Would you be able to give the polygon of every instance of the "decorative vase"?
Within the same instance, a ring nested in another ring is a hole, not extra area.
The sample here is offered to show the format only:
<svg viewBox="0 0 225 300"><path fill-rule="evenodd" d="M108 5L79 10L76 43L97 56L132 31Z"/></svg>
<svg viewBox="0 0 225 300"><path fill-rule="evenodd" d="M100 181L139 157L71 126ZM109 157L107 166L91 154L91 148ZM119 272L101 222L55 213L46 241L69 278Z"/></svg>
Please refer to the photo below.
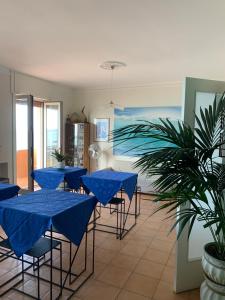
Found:
<svg viewBox="0 0 225 300"><path fill-rule="evenodd" d="M210 253L213 253L213 249L215 249L215 243L209 243L205 245L204 249L204 253L202 259L202 265L204 273L205 280L202 284L200 290L200 299L203 300L225 300L225 261L216 258Z"/></svg>
<svg viewBox="0 0 225 300"><path fill-rule="evenodd" d="M65 163L63 160L62 162L58 162L57 167L57 168L62 169L66 168L65 167Z"/></svg>

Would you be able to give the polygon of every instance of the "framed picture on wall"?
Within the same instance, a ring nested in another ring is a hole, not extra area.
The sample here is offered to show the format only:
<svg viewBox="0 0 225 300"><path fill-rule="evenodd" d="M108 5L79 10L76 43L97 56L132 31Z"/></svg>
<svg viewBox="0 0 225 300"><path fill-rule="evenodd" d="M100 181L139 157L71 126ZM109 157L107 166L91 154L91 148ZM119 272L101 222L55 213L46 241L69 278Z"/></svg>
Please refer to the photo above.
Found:
<svg viewBox="0 0 225 300"><path fill-rule="evenodd" d="M108 118L96 118L94 119L95 129L95 141L102 142L102 141L105 142L109 140L109 125L110 119Z"/></svg>

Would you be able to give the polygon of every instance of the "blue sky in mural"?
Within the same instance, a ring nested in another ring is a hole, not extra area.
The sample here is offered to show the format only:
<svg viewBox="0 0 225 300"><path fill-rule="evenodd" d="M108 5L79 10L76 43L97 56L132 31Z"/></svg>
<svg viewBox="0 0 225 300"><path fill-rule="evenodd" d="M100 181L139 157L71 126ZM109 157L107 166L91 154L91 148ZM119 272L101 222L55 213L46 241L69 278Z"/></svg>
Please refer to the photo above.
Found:
<svg viewBox="0 0 225 300"><path fill-rule="evenodd" d="M171 107L128 107L123 110L118 109L114 109L114 129L118 129L127 125L141 123L139 122L145 120L143 121L159 122L159 118L168 118L172 121L175 121L181 119L181 107L177 106L173 106ZM113 154L119 156L130 156L134 157L141 153L140 149L137 154L137 150L127 151L135 146L142 145L143 143L143 139L134 139L136 140L131 140L121 144L113 147ZM154 143L154 147L159 146L157 147L166 146L166 143L158 142L158 144Z"/></svg>

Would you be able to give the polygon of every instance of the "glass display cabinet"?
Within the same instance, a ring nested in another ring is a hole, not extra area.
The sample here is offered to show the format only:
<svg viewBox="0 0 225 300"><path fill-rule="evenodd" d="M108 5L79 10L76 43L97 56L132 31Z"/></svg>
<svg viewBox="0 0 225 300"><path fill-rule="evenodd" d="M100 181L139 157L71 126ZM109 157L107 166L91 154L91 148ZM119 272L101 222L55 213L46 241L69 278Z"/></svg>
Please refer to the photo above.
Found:
<svg viewBox="0 0 225 300"><path fill-rule="evenodd" d="M79 166L87 168L89 171L90 165L90 159L89 157L88 148L90 144L90 124L88 123L78 123L66 122L65 131L65 152L70 158L70 165L75 166Z"/></svg>

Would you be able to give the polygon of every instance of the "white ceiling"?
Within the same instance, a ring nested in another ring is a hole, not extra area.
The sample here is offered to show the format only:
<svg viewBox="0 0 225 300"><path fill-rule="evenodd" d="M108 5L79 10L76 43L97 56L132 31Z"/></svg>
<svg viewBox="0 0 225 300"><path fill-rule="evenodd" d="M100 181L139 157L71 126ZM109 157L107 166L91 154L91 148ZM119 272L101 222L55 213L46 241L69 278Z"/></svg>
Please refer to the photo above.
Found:
<svg viewBox="0 0 225 300"><path fill-rule="evenodd" d="M127 67L116 71L114 83L117 86L132 86L147 85L157 82L180 81L186 76L225 80L225 0L37 0L0 0L0 64L13 69L42 78L77 87L103 87L108 84L110 75L108 71L100 69L98 65L107 60L118 60L126 63Z"/></svg>

